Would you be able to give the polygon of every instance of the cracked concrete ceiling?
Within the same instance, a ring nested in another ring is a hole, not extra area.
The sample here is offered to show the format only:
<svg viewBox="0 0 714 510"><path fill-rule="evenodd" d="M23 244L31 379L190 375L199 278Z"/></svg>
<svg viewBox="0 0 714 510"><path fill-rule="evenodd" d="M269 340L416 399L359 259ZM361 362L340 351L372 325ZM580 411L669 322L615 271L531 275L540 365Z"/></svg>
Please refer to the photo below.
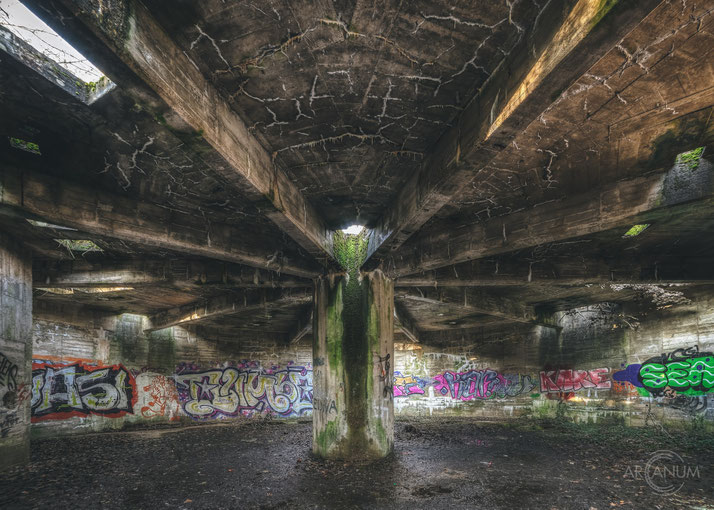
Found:
<svg viewBox="0 0 714 510"><path fill-rule="evenodd" d="M483 84L539 22L540 7L534 2L412 2L396 1L374 2L223 2L219 0L197 3L154 0L146 3L180 47L230 101L252 131L334 229L353 223L372 225L384 207Z"/></svg>
<svg viewBox="0 0 714 510"><path fill-rule="evenodd" d="M48 63L5 34L0 53L0 132L39 143L41 156L2 146L3 211L0 226L34 249L36 287L100 284L107 270L139 283L124 296L37 293L36 299L112 311L154 314L201 302L221 305L237 288L309 288L311 277L331 269L331 231L356 223L371 228L369 268L380 268L396 279L401 324L437 341L436 333L531 327L547 312L602 302L652 299L646 292L609 285L685 285L700 292L713 282L711 251L714 246L712 152L714 148L714 45L712 0L616 2L590 0L340 1L28 0L26 4L97 64L118 86L90 105L48 81ZM203 320L204 327L267 330L289 335L305 316L304 304L280 294L264 299L265 307ZM57 246L56 236L96 240L105 252L73 255ZM28 216L75 228L71 233L26 227ZM705 147L696 168L676 163L677 154ZM623 240L622 234L634 223L652 224L641 237ZM478 291L479 306L465 306L455 289Z"/></svg>

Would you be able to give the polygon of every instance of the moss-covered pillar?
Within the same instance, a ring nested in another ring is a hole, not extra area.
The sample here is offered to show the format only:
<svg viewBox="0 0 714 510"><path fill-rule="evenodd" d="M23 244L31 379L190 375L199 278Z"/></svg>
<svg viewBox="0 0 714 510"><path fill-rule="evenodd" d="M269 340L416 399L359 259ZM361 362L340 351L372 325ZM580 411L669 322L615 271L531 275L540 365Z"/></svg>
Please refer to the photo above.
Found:
<svg viewBox="0 0 714 510"><path fill-rule="evenodd" d="M30 254L11 238L0 233L0 471L28 461L29 455L29 439L31 384L31 360L32 350L31 339L32 317L32 266Z"/></svg>
<svg viewBox="0 0 714 510"><path fill-rule="evenodd" d="M313 338L313 452L321 457L347 459L366 459L383 457L391 452L393 445L393 326L393 282L380 271L360 273L354 263L346 273L329 275L316 281Z"/></svg>

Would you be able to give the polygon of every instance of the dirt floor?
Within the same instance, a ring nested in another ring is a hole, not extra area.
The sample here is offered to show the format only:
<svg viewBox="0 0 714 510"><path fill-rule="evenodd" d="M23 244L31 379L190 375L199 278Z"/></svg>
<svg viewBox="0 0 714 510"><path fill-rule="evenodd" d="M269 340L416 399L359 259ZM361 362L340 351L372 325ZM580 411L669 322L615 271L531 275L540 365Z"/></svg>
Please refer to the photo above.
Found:
<svg viewBox="0 0 714 510"><path fill-rule="evenodd" d="M0 509L37 508L217 509L224 508L376 508L396 508L583 509L636 508L659 509L714 509L714 439L711 433L666 435L653 429L639 430L622 427L559 425L536 423L504 425L463 420L399 422L396 426L395 453L390 457L369 465L318 460L311 455L311 423L262 422L92 435L34 442L30 466L0 476ZM677 484L685 483L675 495L662 495L649 486L638 466L644 467L654 451L665 449L678 453L690 470Z"/></svg>

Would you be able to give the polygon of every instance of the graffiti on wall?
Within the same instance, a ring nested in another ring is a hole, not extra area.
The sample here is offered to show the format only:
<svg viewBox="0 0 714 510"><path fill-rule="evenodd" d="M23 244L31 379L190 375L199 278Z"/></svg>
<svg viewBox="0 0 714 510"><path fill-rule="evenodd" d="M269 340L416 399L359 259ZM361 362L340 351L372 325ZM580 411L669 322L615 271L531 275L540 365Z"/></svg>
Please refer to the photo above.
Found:
<svg viewBox="0 0 714 510"><path fill-rule="evenodd" d="M641 393L657 396L675 396L676 394L692 396L702 396L714 391L714 354L710 352L699 352L697 346L679 349L648 359L644 363L628 365L625 369L615 373L612 378L621 382L627 382L638 388L642 389Z"/></svg>
<svg viewBox="0 0 714 510"><path fill-rule="evenodd" d="M179 415L180 407L179 398L175 383L171 378L158 374L142 374L137 377L137 383L142 390L140 397L143 404L140 410L142 417L149 419L160 417L165 417L172 421L176 421L180 419ZM145 384L139 384L147 379L149 381Z"/></svg>
<svg viewBox="0 0 714 510"><path fill-rule="evenodd" d="M391 369L391 355L388 353L383 356L378 353L374 353L375 361L377 365L379 383L382 387L382 394L383 398L391 399L393 396L393 386L388 383L394 377L390 377Z"/></svg>
<svg viewBox="0 0 714 510"><path fill-rule="evenodd" d="M651 358L640 364L630 364L624 369L613 374L613 379L620 384L627 385L633 388L639 395L656 397L661 404L689 413L707 413L711 405L707 395L714 391L714 355L710 352L700 352L697 346L683 348Z"/></svg>
<svg viewBox="0 0 714 510"><path fill-rule="evenodd" d="M609 377L610 368L597 368L599 369L585 370L564 369L554 370L545 370L540 372L540 385L542 393L552 393L567 394L577 392L584 389L609 390L612 386L612 382Z"/></svg>
<svg viewBox="0 0 714 510"><path fill-rule="evenodd" d="M394 371L393 394L394 397L407 397L416 394L421 395L425 394L425 388L433 383L432 381L413 375L405 375L398 371Z"/></svg>
<svg viewBox="0 0 714 510"><path fill-rule="evenodd" d="M300 416L312 412L313 391L312 370L310 366L295 366L291 365L284 369L266 369L242 366L234 367L199 370L189 366L180 366L174 377L179 399L185 413L192 418L202 420L241 416L252 416L256 414L266 414L284 417Z"/></svg>
<svg viewBox="0 0 714 510"><path fill-rule="evenodd" d="M137 389L134 377L123 365L104 366L99 364L92 365L81 362L68 365L39 362L33 362L31 393L31 414L33 422L55 419L64 419L74 416L100 415L113 418L133 413L133 408L137 399Z"/></svg>
<svg viewBox="0 0 714 510"><path fill-rule="evenodd" d="M640 368L638 377L644 388L653 393L669 388L676 392L691 395L703 395L714 389L714 353L699 353L697 347L688 349L678 349L672 353L649 359Z"/></svg>
<svg viewBox="0 0 714 510"><path fill-rule="evenodd" d="M514 397L530 391L535 386L529 375L513 374L502 374L490 369L483 370L471 370L464 372L458 372L448 371L434 377L435 383L435 392L444 396L449 396L454 400L468 401L476 399L485 399Z"/></svg>
<svg viewBox="0 0 714 510"><path fill-rule="evenodd" d="M17 387L18 365L14 363L6 356L0 352L0 388L7 388L7 391L14 391Z"/></svg>

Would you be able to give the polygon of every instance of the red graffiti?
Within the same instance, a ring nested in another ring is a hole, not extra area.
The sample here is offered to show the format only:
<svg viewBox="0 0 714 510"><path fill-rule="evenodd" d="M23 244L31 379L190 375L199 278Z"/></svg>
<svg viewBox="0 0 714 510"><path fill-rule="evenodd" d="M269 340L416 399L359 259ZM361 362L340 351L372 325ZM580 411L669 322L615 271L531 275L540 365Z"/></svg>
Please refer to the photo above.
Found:
<svg viewBox="0 0 714 510"><path fill-rule="evenodd" d="M17 404L18 406L26 401L30 400L31 395L30 391L30 387L26 384L23 383L18 386L17 393Z"/></svg>
<svg viewBox="0 0 714 510"><path fill-rule="evenodd" d="M170 421L177 421L180 419L176 411L179 407L179 399L175 384L169 379L162 375L154 377L149 385L143 386L143 391L147 393L151 399L146 405L141 408L141 413L144 418L149 418L165 416L170 416Z"/></svg>
<svg viewBox="0 0 714 510"><path fill-rule="evenodd" d="M590 370L575 370L569 369L540 371L540 378L541 392L546 393L575 392L585 389L610 389L612 384L608 377L609 371L608 367Z"/></svg>
<svg viewBox="0 0 714 510"><path fill-rule="evenodd" d="M628 382L612 381L612 392L625 397L635 397L640 396L636 388L632 383Z"/></svg>

